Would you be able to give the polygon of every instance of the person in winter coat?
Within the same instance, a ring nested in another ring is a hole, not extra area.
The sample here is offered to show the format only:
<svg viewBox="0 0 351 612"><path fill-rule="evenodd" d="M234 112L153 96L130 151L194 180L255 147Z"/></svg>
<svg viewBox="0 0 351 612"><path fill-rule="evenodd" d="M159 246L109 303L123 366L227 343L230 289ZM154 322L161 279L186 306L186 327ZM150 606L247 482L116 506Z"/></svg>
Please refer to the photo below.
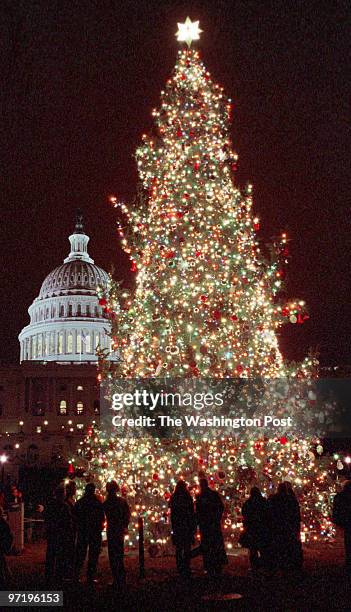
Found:
<svg viewBox="0 0 351 612"><path fill-rule="evenodd" d="M221 526L221 522L224 509L224 505L218 492L209 488L208 482L204 477L200 481L200 492L196 498L196 516L200 531L201 539L201 546L205 569L212 577L220 574L224 565L228 562L226 554Z"/></svg>
<svg viewBox="0 0 351 612"><path fill-rule="evenodd" d="M65 501L65 491L64 486L60 485L56 489L54 493L54 499L49 502L44 512L44 517L46 529L47 543L45 571L45 576L48 583L56 582L60 584L64 578L67 578L67 567L70 566L70 558L72 554L72 542L74 542L74 533L72 513L70 506Z"/></svg>
<svg viewBox="0 0 351 612"><path fill-rule="evenodd" d="M344 485L343 490L334 497L333 506L332 519L335 524L343 529L344 533L344 540L345 556L346 570L349 575L351 575L351 481L347 481Z"/></svg>
<svg viewBox="0 0 351 612"><path fill-rule="evenodd" d="M90 583L94 582L96 575L98 560L100 554L102 541L102 533L104 522L104 511L102 503L95 494L95 487L94 483L88 483L85 488L85 493L75 504L73 511L76 525L77 535L75 570L76 578L78 579L88 551L88 557L87 578Z"/></svg>
<svg viewBox="0 0 351 612"><path fill-rule="evenodd" d="M118 587L124 587L126 578L124 563L124 538L127 531L130 520L130 510L127 501L122 497L118 496L119 486L114 480L106 484L107 498L103 504L103 508L106 516L107 524L107 531L108 553L113 579L113 586Z"/></svg>
<svg viewBox="0 0 351 612"><path fill-rule="evenodd" d="M279 484L277 493L271 496L268 501L269 520L270 520L272 540L271 545L271 560L275 569L290 570L288 569L302 570L303 559L300 535L300 529L301 517L299 504L295 495L289 482L284 482Z"/></svg>
<svg viewBox="0 0 351 612"><path fill-rule="evenodd" d="M174 492L170 500L172 535L173 542L176 548L176 561L179 574L185 576L190 576L191 572L190 568L191 548L196 530L196 521L193 500L184 481L180 480L177 484Z"/></svg>
<svg viewBox="0 0 351 612"><path fill-rule="evenodd" d="M0 590L7 590L8 586L8 572L6 560L5 554L6 555L10 553L13 541L13 536L11 532L10 528L5 518L3 511L5 500L5 496L3 491L0 491Z"/></svg>
<svg viewBox="0 0 351 612"><path fill-rule="evenodd" d="M268 504L258 487L252 487L249 498L243 503L242 511L244 531L247 541L247 546L249 550L249 558L252 569L262 568L267 566L267 556L269 540Z"/></svg>

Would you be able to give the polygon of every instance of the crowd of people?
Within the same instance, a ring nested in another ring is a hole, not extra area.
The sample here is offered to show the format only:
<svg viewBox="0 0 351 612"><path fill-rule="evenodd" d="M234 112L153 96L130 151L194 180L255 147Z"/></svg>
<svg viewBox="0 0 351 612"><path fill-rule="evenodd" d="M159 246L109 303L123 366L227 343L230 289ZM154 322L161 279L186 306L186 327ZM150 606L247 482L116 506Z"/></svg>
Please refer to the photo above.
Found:
<svg viewBox="0 0 351 612"><path fill-rule="evenodd" d="M301 520L299 505L290 483L284 482L279 485L277 493L266 499L257 487L252 487L249 498L245 502L242 509L243 523L243 531L239 541L241 545L249 550L249 556L252 569L283 570L302 570L302 549L300 537L300 524ZM190 576L190 559L201 551L204 562L204 568L209 575L218 575L227 561L221 526L224 505L219 494L210 488L206 479L200 479L200 492L194 503L184 481L179 481L170 501L173 541L176 548L177 567L180 574ZM200 547L192 551L197 526L199 527L201 543Z"/></svg>
<svg viewBox="0 0 351 612"><path fill-rule="evenodd" d="M303 560L300 531L301 518L299 504L289 482L283 482L279 484L277 492L266 499L257 486L252 488L248 499L244 504L242 510L244 530L241 543L248 548L251 566L253 570L261 568L269 570L294 570L301 571Z"/></svg>
<svg viewBox="0 0 351 612"><path fill-rule="evenodd" d="M74 580L79 581L82 568L88 554L87 573L87 579L90 584L95 583L98 561L102 544L102 532L106 518L106 528L109 560L113 579L113 585L117 588L123 588L125 584L124 551L124 540L130 520L130 511L127 501L122 497L118 495L119 489L118 484L114 481L108 482L106 488L106 498L103 503L95 493L95 486L92 482L86 485L84 495L75 503L76 486L73 480L65 487L61 485L55 491L54 499L48 504L44 514L46 528L47 542L46 563L45 568L46 580L48 584Z"/></svg>
<svg viewBox="0 0 351 612"><path fill-rule="evenodd" d="M124 541L131 515L127 500L119 494L119 487L115 480L106 484L106 497L103 502L96 494L94 482L87 483L82 497L76 501L76 485L73 480L66 485L62 484L55 489L54 497L47 505L44 512L47 541L45 575L48 586L62 584L66 581L79 581L84 563L87 557L87 580L90 585L96 582L97 567L102 545L102 532L106 524L108 554L114 587L120 589L125 587L126 575L124 564ZM300 535L301 514L298 501L289 482L281 482L276 493L266 499L256 485L242 506L243 529L238 543L249 550L249 558L252 570L300 572L304 563ZM211 488L205 478L199 480L199 492L194 501L185 481L179 480L169 502L173 544L175 548L178 574L186 578L191 577L191 559L202 554L204 568L208 575L214 577L220 575L224 566L228 563L222 531L222 523L225 507L219 493ZM344 530L346 570L351 576L351 481L347 481L342 491L336 495L333 502L332 515L333 523ZM8 579L5 556L10 552L13 538L4 514L5 494L0 489L0 589L6 587ZM198 529L201 543L195 546Z"/></svg>

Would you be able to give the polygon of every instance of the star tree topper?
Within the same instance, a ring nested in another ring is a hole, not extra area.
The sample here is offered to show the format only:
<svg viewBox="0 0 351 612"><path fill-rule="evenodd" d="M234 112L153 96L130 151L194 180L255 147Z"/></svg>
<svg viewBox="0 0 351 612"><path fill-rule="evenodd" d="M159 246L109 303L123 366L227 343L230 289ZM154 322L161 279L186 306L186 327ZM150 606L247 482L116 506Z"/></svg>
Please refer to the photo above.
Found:
<svg viewBox="0 0 351 612"><path fill-rule="evenodd" d="M188 16L185 23L178 23L178 30L175 34L179 42L186 42L189 48L193 40L199 40L200 34L202 31L199 27L199 21L192 22Z"/></svg>

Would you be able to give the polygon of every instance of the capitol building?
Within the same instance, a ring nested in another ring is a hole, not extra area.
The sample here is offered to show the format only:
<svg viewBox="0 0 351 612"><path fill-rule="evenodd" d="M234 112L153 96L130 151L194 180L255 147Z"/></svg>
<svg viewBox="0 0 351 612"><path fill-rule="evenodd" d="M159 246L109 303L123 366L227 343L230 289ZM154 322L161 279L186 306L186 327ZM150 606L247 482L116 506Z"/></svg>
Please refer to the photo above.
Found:
<svg viewBox="0 0 351 612"><path fill-rule="evenodd" d="M30 323L19 333L20 351L20 361L38 361L73 362L96 362L96 350L110 348L110 340L108 333L109 324L98 301L97 288L106 289L108 282L108 275L103 269L96 265L88 253L89 236L84 233L82 216L78 214L74 232L69 237L71 248L70 252L61 265L56 268L45 278L38 296L29 307Z"/></svg>
<svg viewBox="0 0 351 612"><path fill-rule="evenodd" d="M63 263L49 273L42 284L38 296L28 308L30 322L19 334L19 364L0 364L0 455L4 461L2 465L2 478L13 478L23 483L29 482L40 483L43 473L67 470L67 463L76 453L92 423L100 421L100 390L97 367L97 354L101 351L111 360L117 359L118 355L111 351L110 322L99 302L99 291L108 288L109 276L107 272L94 263L88 252L89 237L84 231L82 215L78 212L74 229L69 237L70 251Z"/></svg>

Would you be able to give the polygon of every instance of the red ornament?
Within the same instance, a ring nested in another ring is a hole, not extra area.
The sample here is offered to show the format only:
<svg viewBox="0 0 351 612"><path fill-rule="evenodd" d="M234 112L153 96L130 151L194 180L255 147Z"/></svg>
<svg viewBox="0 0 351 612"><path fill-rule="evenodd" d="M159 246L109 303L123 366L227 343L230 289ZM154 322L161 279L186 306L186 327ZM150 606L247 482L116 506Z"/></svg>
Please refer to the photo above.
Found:
<svg viewBox="0 0 351 612"><path fill-rule="evenodd" d="M214 310L212 314L214 319L217 320L219 320L221 317L221 312L218 310Z"/></svg>
<svg viewBox="0 0 351 612"><path fill-rule="evenodd" d="M195 162L193 168L194 166L194 170L197 171L199 170L200 164L199 162Z"/></svg>
<svg viewBox="0 0 351 612"><path fill-rule="evenodd" d="M70 463L68 467L68 474L73 474L74 472L75 471L72 463Z"/></svg>
<svg viewBox="0 0 351 612"><path fill-rule="evenodd" d="M99 299L99 303L102 307L103 306L107 305L107 302L106 298L101 298Z"/></svg>
<svg viewBox="0 0 351 612"><path fill-rule="evenodd" d="M254 224L253 226L255 231L258 231L260 228L260 224L258 223L254 223Z"/></svg>
<svg viewBox="0 0 351 612"><path fill-rule="evenodd" d="M182 136L182 132L180 128L179 127L176 134L178 138L181 138Z"/></svg>
<svg viewBox="0 0 351 612"><path fill-rule="evenodd" d="M200 252L202 251L196 251L195 254L196 257L200 257L202 253Z"/></svg>
<svg viewBox="0 0 351 612"><path fill-rule="evenodd" d="M279 442L283 445L285 445L288 441L287 437L283 436L279 438Z"/></svg>
<svg viewBox="0 0 351 612"><path fill-rule="evenodd" d="M154 473L152 477L152 478L154 481L158 481L159 477L160 476L156 473Z"/></svg>
<svg viewBox="0 0 351 612"><path fill-rule="evenodd" d="M244 369L242 365L240 364L239 364L236 366L236 370L239 374L242 373Z"/></svg>
<svg viewBox="0 0 351 612"><path fill-rule="evenodd" d="M308 315L304 315L298 314L297 317L297 323L299 324L303 324L307 319L308 321L309 317Z"/></svg>
<svg viewBox="0 0 351 612"><path fill-rule="evenodd" d="M137 266L135 261L132 261L132 264L130 270L132 272L137 272Z"/></svg>
<svg viewBox="0 0 351 612"><path fill-rule="evenodd" d="M200 299L202 302L206 302L208 300L208 296L204 295L202 295L201 294Z"/></svg>
<svg viewBox="0 0 351 612"><path fill-rule="evenodd" d="M290 313L288 308L283 308L281 312L282 316L289 316Z"/></svg>
<svg viewBox="0 0 351 612"><path fill-rule="evenodd" d="M238 319L239 318L235 315L232 315L231 318L232 321L237 321Z"/></svg>

